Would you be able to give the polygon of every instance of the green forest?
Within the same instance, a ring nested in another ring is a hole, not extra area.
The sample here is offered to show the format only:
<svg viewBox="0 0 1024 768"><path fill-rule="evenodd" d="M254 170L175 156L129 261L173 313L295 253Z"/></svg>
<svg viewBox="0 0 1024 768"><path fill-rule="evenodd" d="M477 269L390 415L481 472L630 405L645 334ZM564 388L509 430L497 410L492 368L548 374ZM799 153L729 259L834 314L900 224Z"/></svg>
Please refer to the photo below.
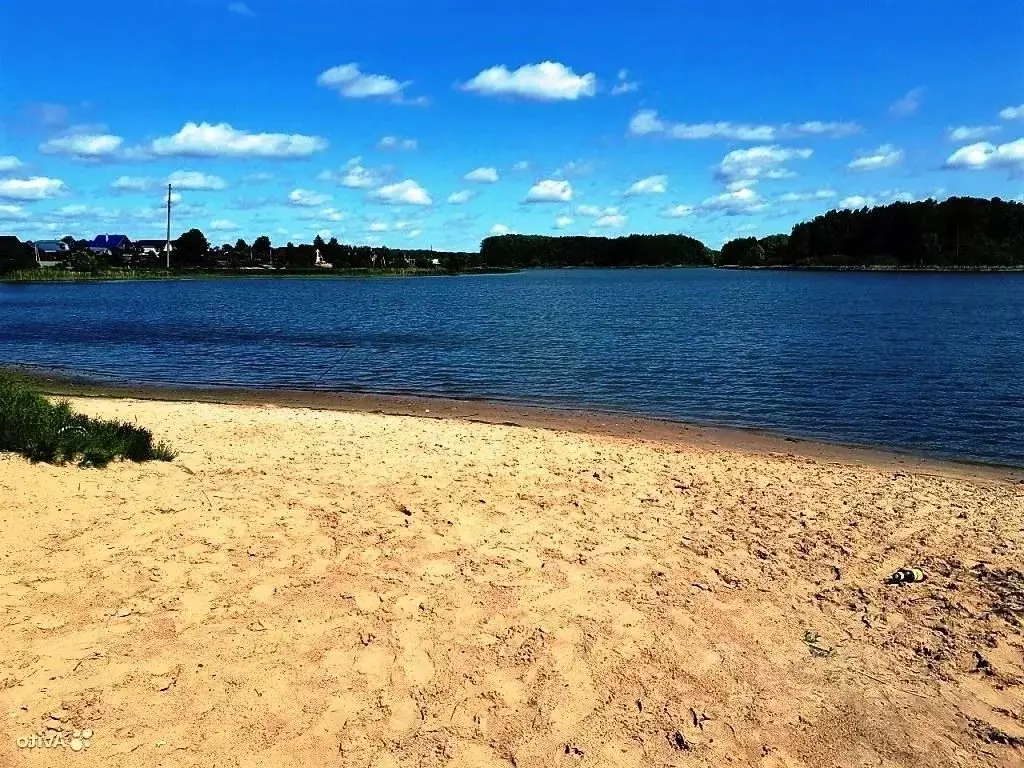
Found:
<svg viewBox="0 0 1024 768"><path fill-rule="evenodd" d="M733 240L725 244L717 261L719 265L785 267L886 267L919 268L1024 267L1024 203L991 199L956 197L940 202L932 200L911 203L899 202L870 209L830 211L808 222L797 224L789 235L774 235L759 239L751 237Z"/></svg>
<svg viewBox="0 0 1024 768"><path fill-rule="evenodd" d="M251 245L242 240L213 247L199 229L190 229L173 242L172 261L175 269L229 271L254 267L291 271L351 271L355 270L444 272L453 273L475 270L547 267L626 267L695 266L802 268L957 268L1024 267L1024 203L954 196L944 201L900 202L868 209L830 211L793 227L789 234L733 239L716 252L694 238L679 234L623 236L618 238L505 234L484 239L477 253L459 253L349 245L317 237L312 244L273 246L269 237L260 235ZM164 257L136 252L94 254L84 242L68 236L67 270L85 272L112 269L160 269ZM12 236L0 237L0 273L34 269L34 249ZM317 250L330 269L316 268Z"/></svg>

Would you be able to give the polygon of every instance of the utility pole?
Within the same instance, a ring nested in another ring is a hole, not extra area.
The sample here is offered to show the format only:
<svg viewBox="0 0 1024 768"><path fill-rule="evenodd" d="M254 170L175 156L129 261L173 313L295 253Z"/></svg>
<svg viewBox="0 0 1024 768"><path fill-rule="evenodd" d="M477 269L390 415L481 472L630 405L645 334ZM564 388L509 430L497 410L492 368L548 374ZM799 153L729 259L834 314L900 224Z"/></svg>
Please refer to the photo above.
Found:
<svg viewBox="0 0 1024 768"><path fill-rule="evenodd" d="M166 259L166 268L170 270L171 236L171 207L172 185L168 183L167 212L167 224L165 249Z"/></svg>

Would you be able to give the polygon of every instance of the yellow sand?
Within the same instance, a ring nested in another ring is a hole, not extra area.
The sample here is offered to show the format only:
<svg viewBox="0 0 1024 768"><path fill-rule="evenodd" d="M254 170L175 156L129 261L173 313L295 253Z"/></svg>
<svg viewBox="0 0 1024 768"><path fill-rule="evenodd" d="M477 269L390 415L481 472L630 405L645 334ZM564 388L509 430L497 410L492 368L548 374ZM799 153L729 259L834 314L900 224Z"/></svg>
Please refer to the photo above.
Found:
<svg viewBox="0 0 1024 768"><path fill-rule="evenodd" d="M86 399L73 404L91 415L137 420L182 451L175 463L117 464L101 471L31 464L16 456L0 455L0 706L0 765L31 766L685 766L1021 766L1024 750L998 742L1024 736L1023 575L1024 484L896 472L895 466L858 466L779 454L761 455L460 421L269 407ZM17 748L17 741L46 727L95 731L85 750ZM902 565L921 565L929 581L901 588L882 585L883 577Z"/></svg>

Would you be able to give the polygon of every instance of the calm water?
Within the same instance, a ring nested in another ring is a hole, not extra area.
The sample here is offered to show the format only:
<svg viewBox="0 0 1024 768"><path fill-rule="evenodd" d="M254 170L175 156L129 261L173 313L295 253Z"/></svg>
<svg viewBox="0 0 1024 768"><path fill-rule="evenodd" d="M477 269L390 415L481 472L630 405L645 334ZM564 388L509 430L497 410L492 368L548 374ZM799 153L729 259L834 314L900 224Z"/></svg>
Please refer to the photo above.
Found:
<svg viewBox="0 0 1024 768"><path fill-rule="evenodd" d="M235 384L493 398L631 412L688 421L765 428L789 435L894 447L922 453L1024 465L1024 274L848 274L690 270L561 270L490 276L394 279L263 279L83 284L0 285L0 363L31 363L121 380L175 384Z"/></svg>

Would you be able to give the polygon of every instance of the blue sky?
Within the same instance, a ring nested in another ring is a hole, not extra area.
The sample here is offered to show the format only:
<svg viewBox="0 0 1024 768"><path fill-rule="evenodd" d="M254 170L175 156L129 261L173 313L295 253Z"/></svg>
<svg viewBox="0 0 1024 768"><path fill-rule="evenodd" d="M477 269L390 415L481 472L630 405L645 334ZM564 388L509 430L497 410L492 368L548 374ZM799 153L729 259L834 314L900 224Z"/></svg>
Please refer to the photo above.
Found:
<svg viewBox="0 0 1024 768"><path fill-rule="evenodd" d="M716 247L734 236L788 232L793 224L831 208L954 195L1023 198L1024 180L1024 5L1017 0L879 0L851 2L820 0L639 0L629 3L518 0L501 6L461 0L426 3L407 0L182 0L122 1L5 0L0 11L0 231L29 238L123 232L135 238L163 237L162 199L169 179L176 189L174 234L198 226L214 244L266 234L277 244L334 235L344 242L474 250L490 232L617 235L635 232L682 232Z"/></svg>

